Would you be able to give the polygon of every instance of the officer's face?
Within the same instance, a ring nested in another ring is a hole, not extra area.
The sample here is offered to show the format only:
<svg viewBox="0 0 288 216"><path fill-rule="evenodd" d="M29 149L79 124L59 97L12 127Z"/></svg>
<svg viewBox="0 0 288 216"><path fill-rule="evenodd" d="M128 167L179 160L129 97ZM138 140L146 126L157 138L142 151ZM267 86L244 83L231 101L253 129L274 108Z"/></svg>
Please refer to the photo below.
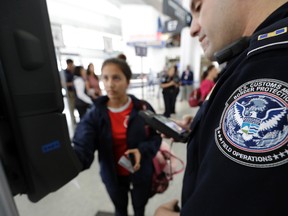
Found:
<svg viewBox="0 0 288 216"><path fill-rule="evenodd" d="M124 74L118 66L118 65L110 63L112 64L110 64L105 65L102 69L102 78L105 89L109 98L109 99L113 99L120 100L127 96L126 91L129 85L129 83L126 78Z"/></svg>
<svg viewBox="0 0 288 216"><path fill-rule="evenodd" d="M208 58L212 60L214 52L221 50L227 45L233 42L242 36L244 31L244 27L242 19L245 19L241 13L245 13L241 7L241 1L243 6L243 0L191 0L191 10L193 18L192 21L190 31L192 37L198 36L200 42L206 56Z"/></svg>

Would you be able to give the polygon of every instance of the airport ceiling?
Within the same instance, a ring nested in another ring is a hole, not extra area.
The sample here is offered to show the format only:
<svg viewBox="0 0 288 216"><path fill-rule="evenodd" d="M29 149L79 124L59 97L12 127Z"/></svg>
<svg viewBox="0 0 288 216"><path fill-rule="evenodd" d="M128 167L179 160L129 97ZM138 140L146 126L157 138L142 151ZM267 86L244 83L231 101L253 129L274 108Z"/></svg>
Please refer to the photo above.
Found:
<svg viewBox="0 0 288 216"><path fill-rule="evenodd" d="M162 11L162 4L163 0L46 0L47 2L50 19L51 23L55 25L63 24L92 29L103 32L119 35L121 35L121 11L120 9L122 5L129 4L149 5L151 6L161 13Z"/></svg>

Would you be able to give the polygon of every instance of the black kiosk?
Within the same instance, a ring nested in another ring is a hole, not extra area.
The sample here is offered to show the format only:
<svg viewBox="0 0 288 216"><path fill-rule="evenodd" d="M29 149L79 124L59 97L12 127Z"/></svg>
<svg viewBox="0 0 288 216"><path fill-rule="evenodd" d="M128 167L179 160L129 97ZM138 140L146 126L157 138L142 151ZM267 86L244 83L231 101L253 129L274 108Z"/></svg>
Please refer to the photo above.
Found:
<svg viewBox="0 0 288 216"><path fill-rule="evenodd" d="M36 202L51 192L55 191L75 177L80 171L79 162L71 147L66 118L63 112L64 106L59 75L56 60L49 19L45 0L1 0L0 7L0 201L3 206L0 205L0 214L4 216L14 216L18 215L13 202L13 196L17 194L26 194L32 202Z"/></svg>

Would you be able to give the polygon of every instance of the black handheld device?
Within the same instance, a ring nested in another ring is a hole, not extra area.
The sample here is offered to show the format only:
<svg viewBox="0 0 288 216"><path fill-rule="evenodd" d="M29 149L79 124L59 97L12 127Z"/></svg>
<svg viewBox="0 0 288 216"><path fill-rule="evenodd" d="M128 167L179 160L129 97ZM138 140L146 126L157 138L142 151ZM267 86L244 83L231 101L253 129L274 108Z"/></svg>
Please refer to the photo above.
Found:
<svg viewBox="0 0 288 216"><path fill-rule="evenodd" d="M172 120L165 117L165 116L158 114L156 114L149 110L143 110L139 112L139 115L143 117L148 125L149 125L154 129L164 134L169 137L173 138L176 142L183 142L183 143L187 142L190 132L185 129L181 127Z"/></svg>

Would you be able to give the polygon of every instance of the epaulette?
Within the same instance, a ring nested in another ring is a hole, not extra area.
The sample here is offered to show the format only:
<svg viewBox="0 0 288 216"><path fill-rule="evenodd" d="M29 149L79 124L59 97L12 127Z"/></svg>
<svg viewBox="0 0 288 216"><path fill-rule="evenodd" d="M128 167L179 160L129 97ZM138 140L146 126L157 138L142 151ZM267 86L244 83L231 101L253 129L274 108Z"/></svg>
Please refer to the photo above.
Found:
<svg viewBox="0 0 288 216"><path fill-rule="evenodd" d="M255 33L251 36L250 45L248 49L249 49L247 55L249 57L269 50L286 48L287 50L288 40L288 18L285 18Z"/></svg>

